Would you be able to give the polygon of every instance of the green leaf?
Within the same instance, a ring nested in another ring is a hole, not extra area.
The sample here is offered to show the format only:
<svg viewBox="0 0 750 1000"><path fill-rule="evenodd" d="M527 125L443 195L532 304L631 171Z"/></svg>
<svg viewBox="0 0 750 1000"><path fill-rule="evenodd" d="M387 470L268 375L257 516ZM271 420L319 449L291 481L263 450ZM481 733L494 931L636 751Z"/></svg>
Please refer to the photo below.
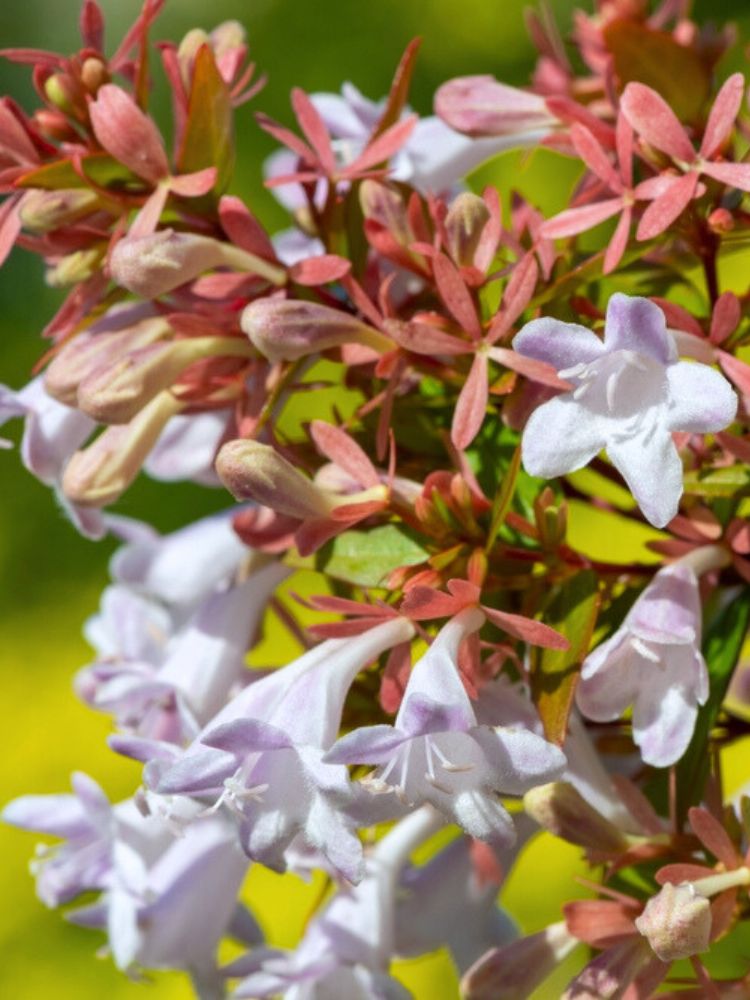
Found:
<svg viewBox="0 0 750 1000"><path fill-rule="evenodd" d="M747 466L741 464L713 470L705 474L693 472L687 473L684 478L684 488L686 494L712 498L736 498L750 495L750 470Z"/></svg>
<svg viewBox="0 0 750 1000"><path fill-rule="evenodd" d="M613 21L603 29L605 44L613 56L615 72L622 88L630 81L638 81L656 90L668 103L680 119L689 122L699 116L710 91L710 77L707 67L695 48L680 44L669 33L650 29L640 23L622 18Z"/></svg>
<svg viewBox="0 0 750 1000"><path fill-rule="evenodd" d="M418 540L418 536L403 525L390 524L363 531L352 530L342 533L321 549L315 557L315 568L329 576L355 585L373 587L382 585L387 575L397 567L416 565L429 558L429 553Z"/></svg>
<svg viewBox="0 0 750 1000"><path fill-rule="evenodd" d="M133 189L140 192L144 190L144 182L119 162L106 153L95 153L82 158L81 163L85 174L96 185L116 191ZM15 184L19 187L40 188L46 190L78 189L87 187L86 181L76 172L70 160L62 159L48 164L24 174Z"/></svg>
<svg viewBox="0 0 750 1000"><path fill-rule="evenodd" d="M213 166L217 168L216 192L225 190L232 176L235 158L233 114L229 89L217 69L213 53L207 44L199 49L195 61L186 127L177 160L177 168L180 173L190 173Z"/></svg>
<svg viewBox="0 0 750 1000"><path fill-rule="evenodd" d="M560 745L564 742L575 689L578 681L580 665L588 652L600 604L600 598L596 573L591 570L585 570L568 579L553 591L552 597L542 617L544 623L556 629L570 641L569 650L559 650L536 647L532 648L532 695L542 721L546 738Z"/></svg>
<svg viewBox="0 0 750 1000"><path fill-rule="evenodd" d="M573 190L582 175L582 166L579 160L545 147L539 147L534 150L513 150L499 154L469 174L468 182L471 189L480 194L488 184L495 187L501 196L504 218L508 217L511 205L511 192L518 192L548 218L568 207Z"/></svg>
<svg viewBox="0 0 750 1000"><path fill-rule="evenodd" d="M490 552L510 507L513 498L520 469L521 457L520 443L516 448L510 463L501 482L500 488L495 497L493 504L490 528L488 534L485 552Z"/></svg>
<svg viewBox="0 0 750 1000"><path fill-rule="evenodd" d="M750 621L750 588L745 588L739 597L729 603L713 620L704 638L703 653L707 664L709 677L709 696L707 702L699 710L693 737L687 751L676 766L677 816L680 825L684 820L690 806L699 803L703 795L710 764L709 742L711 731L715 724L735 668L742 650Z"/></svg>

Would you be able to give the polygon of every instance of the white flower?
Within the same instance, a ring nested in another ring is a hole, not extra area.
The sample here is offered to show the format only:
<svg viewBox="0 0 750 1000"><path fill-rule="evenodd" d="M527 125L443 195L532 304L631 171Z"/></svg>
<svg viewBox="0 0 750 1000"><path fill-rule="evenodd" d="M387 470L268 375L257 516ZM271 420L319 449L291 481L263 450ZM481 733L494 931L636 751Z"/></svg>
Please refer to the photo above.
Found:
<svg viewBox="0 0 750 1000"><path fill-rule="evenodd" d="M703 433L722 430L734 420L738 401L733 389L718 371L700 363L679 361L675 341L667 329L663 311L650 300L618 293L609 298L603 343L587 328L546 317L527 323L512 343L518 353L549 363L576 388L545 403L533 413L524 430L522 452L524 466L530 474L549 479L584 467L603 449L623 477L648 521L661 528L676 515L683 488L681 462L671 434L676 431Z"/></svg>

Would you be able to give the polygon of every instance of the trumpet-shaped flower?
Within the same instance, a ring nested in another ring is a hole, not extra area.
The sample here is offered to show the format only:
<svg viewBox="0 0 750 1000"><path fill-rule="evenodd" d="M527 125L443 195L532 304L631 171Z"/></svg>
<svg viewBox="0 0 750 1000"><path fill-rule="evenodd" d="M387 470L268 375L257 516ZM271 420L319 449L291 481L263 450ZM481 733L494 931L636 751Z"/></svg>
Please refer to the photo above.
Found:
<svg viewBox="0 0 750 1000"><path fill-rule="evenodd" d="M358 637L326 641L286 667L253 684L234 698L215 718L182 757L150 767L146 777L160 793L192 795L212 799L215 807L225 805L240 818L242 842L247 854L277 871L285 868L284 852L300 832L307 843L321 850L334 867L353 882L361 876L361 845L352 831L357 819L358 795L344 767L322 759L338 733L344 701L356 674L387 648L410 639L414 627L403 618L393 617ZM372 811L369 823L383 817Z"/></svg>
<svg viewBox="0 0 750 1000"><path fill-rule="evenodd" d="M369 787L384 790L394 787L410 805L428 802L472 836L506 846L516 835L509 815L498 800L498 794L520 794L562 772L566 762L562 751L531 732L522 729L480 726L457 669L458 650L464 638L481 628L485 615L472 607L459 613L445 626L411 674L394 726L380 725L358 729L343 737L325 757L328 762L379 765Z"/></svg>
<svg viewBox="0 0 750 1000"><path fill-rule="evenodd" d="M677 431L700 433L722 430L732 422L737 409L737 397L723 375L704 364L679 361L675 342L667 328L663 311L649 300L617 293L610 298L607 310L604 343L586 328L547 317L529 322L514 339L513 346L520 353L555 366L560 376L574 385L573 390L547 401L532 414L523 433L522 452L525 469L530 473L547 479L583 468L603 449L623 477L648 521L662 528L676 515L683 488L681 462L671 434Z"/></svg>
<svg viewBox="0 0 750 1000"><path fill-rule="evenodd" d="M692 569L684 564L675 564L660 570L635 603L617 632L593 651L584 662L577 692L578 705L584 715L597 721L613 721L629 706L633 705L633 734L645 762L660 767L670 766L682 756L692 736L698 708L708 698L708 674L701 650L701 611L697 579Z"/></svg>

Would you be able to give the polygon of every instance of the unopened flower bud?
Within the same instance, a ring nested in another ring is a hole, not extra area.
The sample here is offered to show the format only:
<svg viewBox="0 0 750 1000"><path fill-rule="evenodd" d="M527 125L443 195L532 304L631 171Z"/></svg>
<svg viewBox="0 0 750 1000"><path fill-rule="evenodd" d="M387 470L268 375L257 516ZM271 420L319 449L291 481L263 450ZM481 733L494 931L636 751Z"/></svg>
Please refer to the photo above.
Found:
<svg viewBox="0 0 750 1000"><path fill-rule="evenodd" d="M193 68L195 58L200 48L210 43L209 36L203 29L196 28L190 30L182 39L177 50L177 58L183 84L188 90L190 87Z"/></svg>
<svg viewBox="0 0 750 1000"><path fill-rule="evenodd" d="M239 21L230 19L221 23L210 32L210 43L218 59L227 52L237 49L245 45L247 38L245 29Z"/></svg>
<svg viewBox="0 0 750 1000"><path fill-rule="evenodd" d="M486 224L490 217L489 210L482 198L470 192L463 192L456 197L452 203L445 220L445 226L450 254L458 266L473 266L475 253Z"/></svg>
<svg viewBox="0 0 750 1000"><path fill-rule="evenodd" d="M140 237L123 239L115 247L110 258L110 274L117 284L144 298L155 298L191 281L206 271L219 267L227 267L253 273L274 284L281 284L286 279L283 271L258 257L230 244L208 237L190 233L181 233L168 229Z"/></svg>
<svg viewBox="0 0 750 1000"><path fill-rule="evenodd" d="M23 197L18 211L25 229L35 233L45 233L75 222L94 211L98 203L98 195L87 189L62 189L51 191L38 189L28 191Z"/></svg>
<svg viewBox="0 0 750 1000"><path fill-rule="evenodd" d="M619 854L628 847L628 840L622 832L583 799L579 792L568 782L553 782L535 788L526 793L523 801L525 811L545 829L569 842L603 854Z"/></svg>
<svg viewBox="0 0 750 1000"><path fill-rule="evenodd" d="M65 469L62 484L63 492L69 500L82 506L101 507L115 502L135 479L144 461L156 442L168 420L182 409L182 405L170 392L163 392L152 400L129 424L109 427L85 449L74 454Z"/></svg>
<svg viewBox="0 0 750 1000"><path fill-rule="evenodd" d="M65 113L73 112L74 98L72 87L72 82L66 74L60 73L55 73L48 77L44 84L44 91L45 95L51 103Z"/></svg>
<svg viewBox="0 0 750 1000"><path fill-rule="evenodd" d="M731 232L735 227L735 220L733 215L727 208L720 207L713 210L709 215L707 220L709 228L716 234L721 235Z"/></svg>
<svg viewBox="0 0 750 1000"><path fill-rule="evenodd" d="M407 246L414 238L408 218L407 208L403 197L399 191L387 185L371 179L366 179L361 183L359 195L362 212L366 219L375 221L386 228L399 244Z"/></svg>
<svg viewBox="0 0 750 1000"><path fill-rule="evenodd" d="M243 338L199 337L153 343L122 356L112 363L97 367L83 379L79 386L77 395L79 408L101 423L127 423L159 392L171 386L188 366L200 359L220 356L248 354L252 350Z"/></svg>
<svg viewBox="0 0 750 1000"><path fill-rule="evenodd" d="M523 1000L531 995L580 942L568 932L564 921L549 926L543 931L509 943L486 953L471 966L461 980L461 997L465 1000Z"/></svg>
<svg viewBox="0 0 750 1000"><path fill-rule="evenodd" d="M216 470L223 483L237 500L252 500L277 512L302 520L328 517L335 506L335 498L329 496L271 447L252 440L237 439L224 445L217 456Z"/></svg>
<svg viewBox="0 0 750 1000"><path fill-rule="evenodd" d="M84 62L81 68L81 81L85 89L91 94L96 94L100 87L109 81L109 75L105 64L99 57L89 57Z"/></svg>
<svg viewBox="0 0 750 1000"><path fill-rule="evenodd" d="M259 351L272 362L283 360L290 361L337 346L349 343L364 344L382 352L393 348L393 343L379 332L345 311L307 301L265 298L256 300L246 307L241 318L241 327Z"/></svg>
<svg viewBox="0 0 750 1000"><path fill-rule="evenodd" d="M85 281L99 268L104 255L104 247L93 247L89 249L76 251L64 257L53 267L46 272L45 279L48 285L52 287L63 287Z"/></svg>
<svg viewBox="0 0 750 1000"><path fill-rule="evenodd" d="M66 115L59 111L44 107L34 112L33 119L35 125L45 137L54 141L73 141L79 138L69 121Z"/></svg>
<svg viewBox="0 0 750 1000"><path fill-rule="evenodd" d="M545 98L537 94L500 83L488 74L455 78L442 85L435 94L435 111L448 125L460 132L474 136L501 135L511 135L538 129L550 129L558 122L548 110Z"/></svg>
<svg viewBox="0 0 750 1000"><path fill-rule="evenodd" d="M666 883L658 894L649 900L643 912L635 921L636 928L648 941L657 957L666 963L692 956L708 950L712 919L709 900L696 891L691 882L677 885Z"/></svg>
<svg viewBox="0 0 750 1000"><path fill-rule="evenodd" d="M45 388L48 393L62 403L74 407L78 405L78 387L85 377L103 365L114 364L126 353L149 345L171 334L171 327L165 319L154 316L125 329L114 332L84 332L65 344L56 355L45 372Z"/></svg>

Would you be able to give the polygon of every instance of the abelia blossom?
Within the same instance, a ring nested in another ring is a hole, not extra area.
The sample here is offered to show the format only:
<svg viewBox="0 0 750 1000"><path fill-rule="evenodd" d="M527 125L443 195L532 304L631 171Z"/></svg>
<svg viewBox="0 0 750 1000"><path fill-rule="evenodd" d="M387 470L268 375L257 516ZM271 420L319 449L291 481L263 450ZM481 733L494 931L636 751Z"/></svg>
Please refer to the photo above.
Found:
<svg viewBox="0 0 750 1000"><path fill-rule="evenodd" d="M658 767L670 766L682 756L692 736L698 708L708 698L708 674L701 650L702 615L696 575L689 566L678 563L660 570L629 611L617 632L595 649L584 661L576 700L584 715L598 721L610 721L619 717L629 705L633 705L633 735L645 761Z"/></svg>
<svg viewBox="0 0 750 1000"><path fill-rule="evenodd" d="M617 293L609 299L603 342L589 329L548 317L529 322L512 341L517 352L550 364L575 388L540 405L527 422L523 436L523 463L530 474L549 479L584 467L603 449L623 477L648 521L661 528L676 515L683 489L682 465L671 434L677 431L700 433L723 430L734 419L738 401L728 382L718 372L703 364L678 360L676 345L658 306L646 299Z"/></svg>
<svg viewBox="0 0 750 1000"><path fill-rule="evenodd" d="M472 607L460 613L447 624L412 671L394 725L379 725L358 729L341 738L324 759L331 763L379 765L368 783L373 792L394 788L411 807L427 801L470 835L504 847L515 838L511 817L497 799L498 794L518 795L560 773L566 764L562 751L535 735L522 729L480 726L459 675L457 661L460 643L484 624L484 615Z"/></svg>
<svg viewBox="0 0 750 1000"><path fill-rule="evenodd" d="M225 805L240 818L242 844L249 855L276 870L285 870L284 851L300 832L306 841L323 852L335 868L352 882L360 878L361 846L352 831L355 821L346 812L348 805L356 809L358 796L342 766L326 761L324 755L336 737L347 692L357 673L382 651L411 637L414 628L403 618L392 617L354 639L329 639L286 667L254 683L228 703L206 727L183 756L154 766L147 778L161 794L185 794L211 799L215 808Z"/></svg>

